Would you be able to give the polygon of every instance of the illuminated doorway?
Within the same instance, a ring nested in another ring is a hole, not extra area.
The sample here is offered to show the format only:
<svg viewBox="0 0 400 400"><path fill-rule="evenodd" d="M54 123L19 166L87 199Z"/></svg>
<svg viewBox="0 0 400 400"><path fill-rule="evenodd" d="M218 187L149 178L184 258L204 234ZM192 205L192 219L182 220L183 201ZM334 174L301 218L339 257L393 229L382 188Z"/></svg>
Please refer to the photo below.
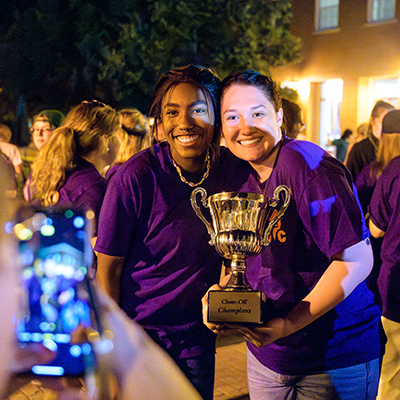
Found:
<svg viewBox="0 0 400 400"><path fill-rule="evenodd" d="M343 81L340 79L332 79L321 84L320 114L319 129L319 145L329 151L332 141L341 136L340 121L340 110L343 93Z"/></svg>

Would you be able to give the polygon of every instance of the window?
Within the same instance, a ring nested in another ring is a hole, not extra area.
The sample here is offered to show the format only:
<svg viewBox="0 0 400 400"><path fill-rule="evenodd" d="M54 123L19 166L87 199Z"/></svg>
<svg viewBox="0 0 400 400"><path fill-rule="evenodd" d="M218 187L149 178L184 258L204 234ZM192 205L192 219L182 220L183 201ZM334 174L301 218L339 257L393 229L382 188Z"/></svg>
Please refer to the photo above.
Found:
<svg viewBox="0 0 400 400"><path fill-rule="evenodd" d="M317 15L316 27L318 31L337 28L339 20L339 0L317 0L316 7L316 17Z"/></svg>
<svg viewBox="0 0 400 400"><path fill-rule="evenodd" d="M398 105L398 100L400 96L400 91L399 80L397 77L392 79L384 79L386 80L379 79L374 81L374 101L383 100L393 104L397 109Z"/></svg>
<svg viewBox="0 0 400 400"><path fill-rule="evenodd" d="M369 13L368 22L375 22L382 21L395 18L395 14L396 0L369 0Z"/></svg>

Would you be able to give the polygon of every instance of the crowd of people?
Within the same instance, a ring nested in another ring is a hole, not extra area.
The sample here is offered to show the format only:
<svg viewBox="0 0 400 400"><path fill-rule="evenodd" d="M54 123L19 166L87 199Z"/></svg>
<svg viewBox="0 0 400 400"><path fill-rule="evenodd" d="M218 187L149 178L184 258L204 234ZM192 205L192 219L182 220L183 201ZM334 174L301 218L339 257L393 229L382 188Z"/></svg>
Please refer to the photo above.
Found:
<svg viewBox="0 0 400 400"><path fill-rule="evenodd" d="M117 378L122 398L197 399L212 400L214 389L216 335L237 332L248 342L247 362L249 392L251 400L280 399L376 399L394 399L400 385L398 380L400 349L398 343L400 317L397 288L400 253L397 211L399 207L400 111L384 101L378 102L372 111L366 137L349 147L347 141L351 131L342 136L346 148L337 159L315 144L295 138L305 129L299 106L282 100L279 88L271 78L254 71L230 74L223 81L207 67L188 65L164 73L157 84L147 118L136 109L117 110L96 100L83 101L64 116L44 111L33 117L31 126L32 144L11 159L4 147L1 169L15 179L15 196L30 204L48 207L70 205L92 212L94 222L91 237L96 261L92 275L106 322L117 338L110 366ZM190 200L193 189L201 186L211 195L225 191L259 193L271 198L279 185L286 185L291 191L290 205L276 227L279 232L259 254L248 257L246 276L253 289L263 292L274 310L274 317L257 326L209 323L208 318L208 290L222 290L229 277L229 265L209 243L209 232L192 208ZM38 347L15 350L13 365L2 365L4 375L34 365L38 358L52 358L45 348ZM1 350L7 355L14 350L11 318L17 306L15 296L8 296L4 324L8 345ZM10 131L0 125L0 145L10 142ZM0 279L10 269L11 259L3 259L0 268ZM1 188L9 193L10 183L8 178Z"/></svg>

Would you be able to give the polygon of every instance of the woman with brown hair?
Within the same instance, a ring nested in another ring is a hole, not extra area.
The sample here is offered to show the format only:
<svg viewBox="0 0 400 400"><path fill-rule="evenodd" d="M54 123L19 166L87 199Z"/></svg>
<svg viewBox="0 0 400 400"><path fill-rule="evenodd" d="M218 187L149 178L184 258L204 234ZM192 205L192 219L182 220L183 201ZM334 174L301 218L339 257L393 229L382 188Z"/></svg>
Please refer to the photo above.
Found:
<svg viewBox="0 0 400 400"><path fill-rule="evenodd" d="M242 73L231 73L222 83L221 109L222 131L227 147L235 155L250 164L254 171L240 191L262 193L271 199L277 186L286 185L291 191L290 203L276 228L280 234L271 235L271 242L256 256L249 257L247 261L246 277L253 289L262 291L269 300L269 308L277 316L260 325L216 324L205 322L216 333L238 332L248 341L247 364L249 391L252 400L301 399L375 399L379 372L379 323L380 311L366 285L366 278L372 269L372 254L368 240L369 232L363 220L349 172L341 162L332 157L320 147L310 142L287 138L281 128L284 114L278 86L270 77L249 70ZM205 318L207 315L207 295L203 301ZM219 290L219 286L213 286L211 290Z"/></svg>

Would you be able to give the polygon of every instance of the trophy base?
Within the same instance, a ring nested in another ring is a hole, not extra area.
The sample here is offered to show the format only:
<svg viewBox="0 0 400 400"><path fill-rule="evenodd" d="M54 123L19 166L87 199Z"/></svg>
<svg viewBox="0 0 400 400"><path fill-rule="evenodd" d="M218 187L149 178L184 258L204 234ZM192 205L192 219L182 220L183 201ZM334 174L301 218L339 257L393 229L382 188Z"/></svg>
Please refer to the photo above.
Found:
<svg viewBox="0 0 400 400"><path fill-rule="evenodd" d="M208 301L209 305L208 310L208 322L217 323L248 324L262 324L264 320L263 310L265 309L265 296L263 292L259 291L231 291L223 290L221 291L209 291L208 296Z"/></svg>

